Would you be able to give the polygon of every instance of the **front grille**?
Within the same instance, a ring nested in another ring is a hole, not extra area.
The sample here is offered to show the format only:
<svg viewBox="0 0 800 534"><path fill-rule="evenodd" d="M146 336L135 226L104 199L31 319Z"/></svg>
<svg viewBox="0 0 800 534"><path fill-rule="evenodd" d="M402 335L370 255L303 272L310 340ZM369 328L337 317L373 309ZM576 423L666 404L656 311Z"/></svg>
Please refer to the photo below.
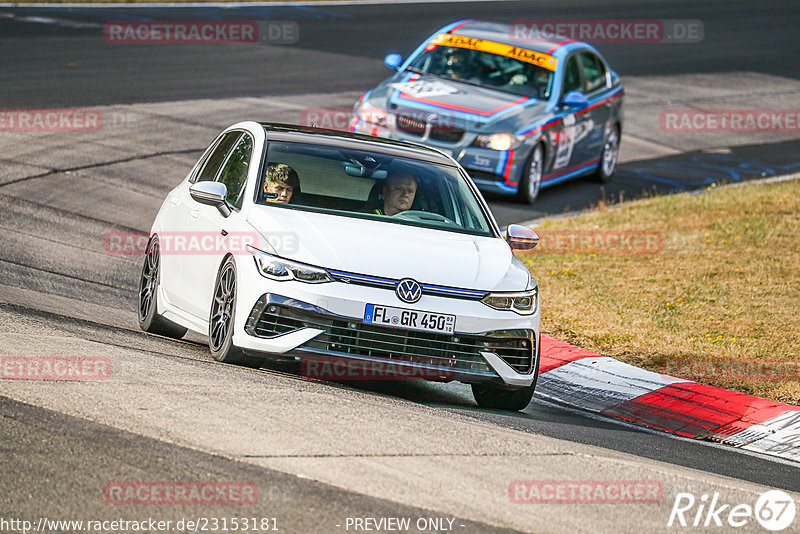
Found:
<svg viewBox="0 0 800 534"><path fill-rule="evenodd" d="M272 337L307 327L320 329L324 332L301 346L328 352L406 362L458 371L492 372L488 365L480 355L480 351L494 352L516 371L525 374L531 371L533 350L531 340L524 338L510 338L464 335L452 335L391 328L363 323L357 320L333 317L316 312L277 304L268 304L262 299L255 307L248 322L248 332L258 337Z"/></svg>
<svg viewBox="0 0 800 534"><path fill-rule="evenodd" d="M336 280L343 283L369 286L387 289L394 291L401 280L396 279L386 278L328 269L328 273ZM481 300L487 296L489 292L469 289L435 285L424 283L420 283L424 295L431 295L474 300Z"/></svg>
<svg viewBox="0 0 800 534"><path fill-rule="evenodd" d="M399 130L409 134L421 137L424 133L427 125L425 121L405 115L399 115L396 120L396 125Z"/></svg>
<svg viewBox="0 0 800 534"><path fill-rule="evenodd" d="M429 139L447 143L456 143L462 140L465 133L465 129L441 124L432 123L430 127ZM422 137L425 133L428 123L424 120L405 115L398 115L396 121L396 125L399 130L405 133L419 137Z"/></svg>
<svg viewBox="0 0 800 534"><path fill-rule="evenodd" d="M430 131L429 138L435 140L448 143L456 143L462 140L465 133L465 129L442 125L432 125Z"/></svg>

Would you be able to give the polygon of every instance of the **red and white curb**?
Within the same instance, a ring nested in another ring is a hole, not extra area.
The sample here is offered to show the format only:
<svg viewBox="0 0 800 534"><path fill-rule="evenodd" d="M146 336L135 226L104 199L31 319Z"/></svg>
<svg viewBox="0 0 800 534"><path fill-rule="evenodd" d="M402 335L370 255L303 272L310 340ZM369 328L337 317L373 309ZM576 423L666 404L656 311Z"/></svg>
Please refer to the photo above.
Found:
<svg viewBox="0 0 800 534"><path fill-rule="evenodd" d="M743 449L800 461L800 407L644 370L566 343L542 334L540 372L536 389L537 394L567 405L592 412L686 437L720 442Z"/></svg>

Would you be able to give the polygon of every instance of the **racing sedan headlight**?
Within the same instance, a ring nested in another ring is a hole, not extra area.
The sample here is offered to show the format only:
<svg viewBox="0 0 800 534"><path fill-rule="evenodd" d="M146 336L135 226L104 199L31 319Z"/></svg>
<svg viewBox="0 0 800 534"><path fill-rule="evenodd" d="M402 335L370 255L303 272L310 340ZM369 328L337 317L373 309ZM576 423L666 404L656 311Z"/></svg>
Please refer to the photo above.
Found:
<svg viewBox="0 0 800 534"><path fill-rule="evenodd" d="M288 260L268 254L254 248L249 247L250 252L252 253L257 267L260 273L265 277L273 280L282 281L296 280L301 282L310 283L323 283L333 281L329 274L324 269Z"/></svg>
<svg viewBox="0 0 800 534"><path fill-rule="evenodd" d="M521 141L518 137L511 133L504 132L487 135L478 135L473 145L483 148L488 148L494 150L502 151L514 149L520 145Z"/></svg>
<svg viewBox="0 0 800 534"><path fill-rule="evenodd" d="M373 105L367 102L363 102L356 110L356 116L365 122L383 127L387 127L389 120L389 112L386 110Z"/></svg>
<svg viewBox="0 0 800 534"><path fill-rule="evenodd" d="M538 291L538 287L534 287L533 289L518 293L492 293L483 298L481 302L494 309L512 311L522 315L530 315L537 309Z"/></svg>

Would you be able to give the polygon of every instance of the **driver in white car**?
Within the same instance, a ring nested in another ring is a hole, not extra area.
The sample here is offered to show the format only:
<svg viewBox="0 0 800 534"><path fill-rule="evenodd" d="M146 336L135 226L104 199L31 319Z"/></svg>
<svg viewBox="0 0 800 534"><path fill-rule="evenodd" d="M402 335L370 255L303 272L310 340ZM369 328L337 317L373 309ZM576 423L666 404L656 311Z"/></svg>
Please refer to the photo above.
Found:
<svg viewBox="0 0 800 534"><path fill-rule="evenodd" d="M406 211L410 209L414 201L418 184L417 180L414 176L407 172L403 172L389 177L384 184L382 192L383 200L383 207L375 210L376 214L391 216Z"/></svg>

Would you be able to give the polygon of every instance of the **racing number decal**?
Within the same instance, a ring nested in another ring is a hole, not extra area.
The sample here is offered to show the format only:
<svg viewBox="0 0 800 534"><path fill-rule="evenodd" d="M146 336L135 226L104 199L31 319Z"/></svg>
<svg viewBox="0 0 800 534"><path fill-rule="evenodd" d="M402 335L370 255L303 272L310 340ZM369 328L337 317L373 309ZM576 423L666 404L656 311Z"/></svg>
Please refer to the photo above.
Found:
<svg viewBox="0 0 800 534"><path fill-rule="evenodd" d="M553 168L558 169L567 166L570 160L574 147L576 135L576 126L575 128L576 119L574 114L568 114L563 119L563 127L561 131L558 135L556 154Z"/></svg>
<svg viewBox="0 0 800 534"><path fill-rule="evenodd" d="M450 85L437 81L410 81L408 82L396 83L390 84L390 86L412 96L423 98L452 94L457 93L458 89Z"/></svg>

